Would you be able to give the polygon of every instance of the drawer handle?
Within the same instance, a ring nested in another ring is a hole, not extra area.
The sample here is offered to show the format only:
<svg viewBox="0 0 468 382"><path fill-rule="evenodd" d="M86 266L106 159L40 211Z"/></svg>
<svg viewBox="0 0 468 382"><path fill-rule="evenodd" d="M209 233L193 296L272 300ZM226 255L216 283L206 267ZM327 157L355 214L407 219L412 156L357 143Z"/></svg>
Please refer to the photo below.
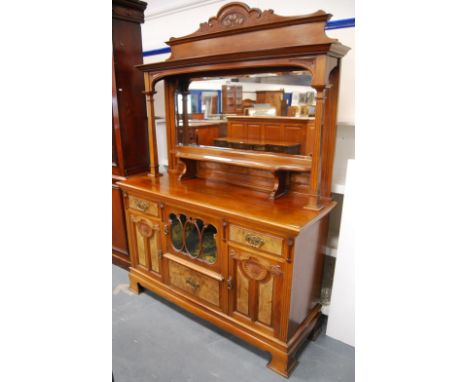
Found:
<svg viewBox="0 0 468 382"><path fill-rule="evenodd" d="M248 244L253 247L258 248L262 247L264 244L264 240L260 237L249 233L245 235L245 239Z"/></svg>
<svg viewBox="0 0 468 382"><path fill-rule="evenodd" d="M142 200L136 199L135 202L136 207L140 210L144 212L149 208L149 203Z"/></svg>
<svg viewBox="0 0 468 382"><path fill-rule="evenodd" d="M227 286L228 290L231 290L233 286L232 277L233 276L229 276L227 280Z"/></svg>
<svg viewBox="0 0 468 382"><path fill-rule="evenodd" d="M187 284L193 288L194 290L200 287L200 283L199 285L193 278L190 277L186 279L186 284Z"/></svg>

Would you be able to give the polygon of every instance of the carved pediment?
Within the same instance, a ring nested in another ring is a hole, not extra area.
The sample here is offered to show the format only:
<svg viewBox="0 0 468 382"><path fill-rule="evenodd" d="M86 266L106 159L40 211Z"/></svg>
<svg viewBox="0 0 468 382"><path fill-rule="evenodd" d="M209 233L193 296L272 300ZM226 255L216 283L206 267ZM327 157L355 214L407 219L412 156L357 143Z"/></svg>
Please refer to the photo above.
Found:
<svg viewBox="0 0 468 382"><path fill-rule="evenodd" d="M181 40L190 39L210 34L228 32L232 30L247 29L251 29L257 27L266 26L266 24L285 23L289 23L293 24L299 22L305 18L312 18L316 21L321 21L325 22L332 16L321 10L311 14L300 16L280 16L275 14L273 10L261 10L257 8L250 8L247 4L240 2L235 2L224 5L218 12L216 16L212 17L206 22L200 24L200 28L192 34L178 38L172 37L167 44Z"/></svg>

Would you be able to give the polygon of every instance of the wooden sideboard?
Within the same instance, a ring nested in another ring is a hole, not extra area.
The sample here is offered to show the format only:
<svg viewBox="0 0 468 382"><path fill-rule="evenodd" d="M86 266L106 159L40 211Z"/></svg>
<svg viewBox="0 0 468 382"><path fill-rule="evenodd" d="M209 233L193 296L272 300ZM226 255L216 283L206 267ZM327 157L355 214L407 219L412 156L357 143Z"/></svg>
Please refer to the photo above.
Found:
<svg viewBox="0 0 468 382"><path fill-rule="evenodd" d="M124 210L121 190L116 182L132 175L147 171L149 166L146 115L145 106L143 75L134 66L142 63L141 24L143 20L143 13L147 3L135 0L113 0L112 5L112 44L113 48L112 63L112 181L112 255L113 263L126 268L130 265Z"/></svg>
<svg viewBox="0 0 468 382"><path fill-rule="evenodd" d="M226 147L264 151L281 152L291 154L298 154L305 155L307 131L313 129L315 125L313 118L279 117L265 117L237 116L235 117L227 117L228 122L227 127L227 136L222 138L214 139L214 145L221 147Z"/></svg>
<svg viewBox="0 0 468 382"><path fill-rule="evenodd" d="M130 288L138 293L143 286L189 311L271 354L268 367L284 376L289 376L296 363L296 352L320 320L320 293L322 266L329 214L335 205L331 198L331 179L333 166L340 59L349 49L325 34L325 26L331 15L321 11L301 16L283 17L236 2L225 5L193 34L168 40L172 53L167 61L138 66L144 73L150 155L150 173L117 182L123 191L131 260L129 271ZM302 70L310 73L316 94L315 119L298 118L255 119L237 116L228 120L227 137L239 134L241 138L296 143L300 143L300 155L197 145L193 121L189 121L187 104L190 81L234 73L282 72ZM158 156L154 120L155 83L164 79L169 173L158 174ZM181 99L182 111L175 101Z"/></svg>

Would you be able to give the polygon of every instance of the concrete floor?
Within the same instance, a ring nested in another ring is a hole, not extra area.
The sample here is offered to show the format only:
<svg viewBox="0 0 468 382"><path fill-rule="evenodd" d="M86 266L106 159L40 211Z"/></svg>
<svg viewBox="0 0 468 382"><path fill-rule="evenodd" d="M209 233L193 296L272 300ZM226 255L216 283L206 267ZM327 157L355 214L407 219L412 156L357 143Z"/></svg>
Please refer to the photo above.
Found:
<svg viewBox="0 0 468 382"><path fill-rule="evenodd" d="M128 277L126 271L113 265L113 371L115 382L209 382L213 381L260 382L286 382L284 378L265 367L269 360L269 354L255 348L149 292L145 291L139 295L132 294L128 289ZM299 363L288 380L292 382L305 381L323 382L354 381L354 348L335 340L323 334L314 342L307 342L298 355Z"/></svg>

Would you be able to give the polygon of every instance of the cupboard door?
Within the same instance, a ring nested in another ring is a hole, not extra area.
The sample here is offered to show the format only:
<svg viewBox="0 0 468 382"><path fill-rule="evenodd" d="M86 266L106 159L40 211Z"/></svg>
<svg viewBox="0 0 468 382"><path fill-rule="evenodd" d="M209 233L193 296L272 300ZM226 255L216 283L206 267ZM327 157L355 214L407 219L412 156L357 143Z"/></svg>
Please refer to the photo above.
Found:
<svg viewBox="0 0 468 382"><path fill-rule="evenodd" d="M215 219L181 210L168 206L167 223L165 227L166 242L165 251L190 261L196 264L221 273L222 266L219 254L220 242L218 236L221 224Z"/></svg>
<svg viewBox="0 0 468 382"><path fill-rule="evenodd" d="M281 300L283 280L283 271L281 263L268 260L256 255L236 249L229 248L229 274L228 278L229 300L229 314L243 322L248 323L267 333L278 337L281 311Z"/></svg>
<svg viewBox="0 0 468 382"><path fill-rule="evenodd" d="M162 251L160 229L160 224L145 216L137 214L129 213L131 227L130 232L132 244L132 265L138 268L153 272L159 275L161 272L161 261Z"/></svg>

